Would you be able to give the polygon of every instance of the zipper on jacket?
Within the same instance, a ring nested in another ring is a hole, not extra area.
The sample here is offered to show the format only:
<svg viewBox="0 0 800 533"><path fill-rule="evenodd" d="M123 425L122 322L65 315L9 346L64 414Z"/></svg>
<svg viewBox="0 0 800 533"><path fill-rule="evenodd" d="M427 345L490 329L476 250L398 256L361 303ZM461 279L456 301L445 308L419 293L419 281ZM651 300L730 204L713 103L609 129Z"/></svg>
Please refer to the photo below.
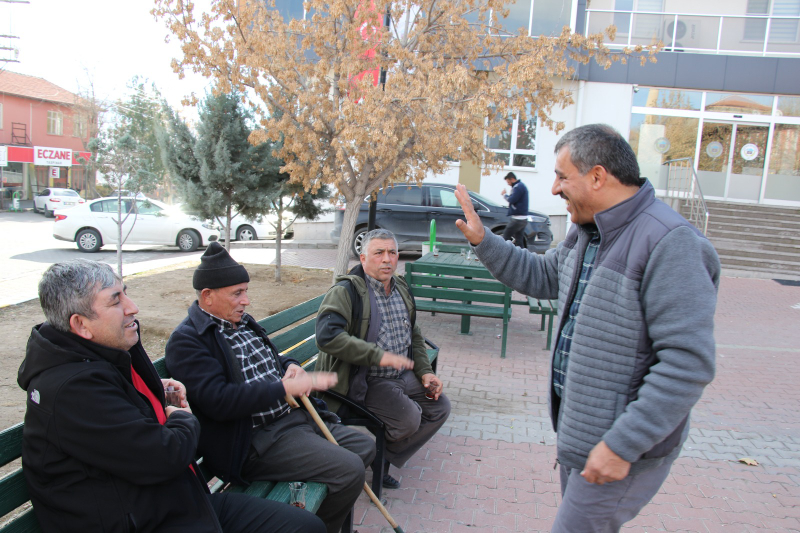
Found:
<svg viewBox="0 0 800 533"><path fill-rule="evenodd" d="M560 463L558 458L556 458L554 464L553 470L555 470L559 467L558 466Z"/></svg>

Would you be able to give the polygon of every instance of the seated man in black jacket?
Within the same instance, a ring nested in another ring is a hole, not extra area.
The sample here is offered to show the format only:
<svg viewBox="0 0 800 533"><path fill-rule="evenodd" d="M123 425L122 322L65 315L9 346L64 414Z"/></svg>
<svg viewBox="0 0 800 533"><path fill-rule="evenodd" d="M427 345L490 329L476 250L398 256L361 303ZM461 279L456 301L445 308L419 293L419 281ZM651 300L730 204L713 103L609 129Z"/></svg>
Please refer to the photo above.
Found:
<svg viewBox="0 0 800 533"><path fill-rule="evenodd" d="M180 381L160 379L140 341L137 307L127 295L121 279L105 264L84 259L51 265L39 284L40 301L47 321L33 329L18 377L19 385L28 392L22 451L24 472L36 516L43 531L120 533L124 532L245 533L284 531L321 533L325 527L315 515L288 505L233 493L211 494L194 460L200 428L186 401L186 392ZM178 389L181 407L165 406L165 385Z"/></svg>
<svg viewBox="0 0 800 533"><path fill-rule="evenodd" d="M341 447L327 441L306 410L290 408L284 397L306 395L313 390L326 390L336 382L335 373L306 373L297 361L280 355L262 327L245 312L249 279L246 269L235 261L219 243L211 242L202 258L192 280L198 299L189 309L187 318L175 329L166 346L166 361L170 374L186 384L194 411L201 423L200 450L206 463L217 476L226 481L243 482L262 480L280 481L297 480L325 483L329 492L317 513L331 533L338 532L365 484L365 467L374 459L375 447L372 437L337 423L328 422L327 426Z"/></svg>

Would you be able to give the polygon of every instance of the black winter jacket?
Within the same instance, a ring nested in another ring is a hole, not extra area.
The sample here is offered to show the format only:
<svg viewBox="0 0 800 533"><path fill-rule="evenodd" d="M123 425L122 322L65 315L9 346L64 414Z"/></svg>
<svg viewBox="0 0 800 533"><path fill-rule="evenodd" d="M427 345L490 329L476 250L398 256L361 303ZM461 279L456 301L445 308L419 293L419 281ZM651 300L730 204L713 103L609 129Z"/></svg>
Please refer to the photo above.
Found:
<svg viewBox="0 0 800 533"><path fill-rule="evenodd" d="M26 357L19 370L18 383L28 393L23 438L22 460L24 473L37 518L43 531L126 533L131 532L220 533L221 529L207 497L208 491L205 481L188 469L195 456L200 424L195 417L185 412L173 412L164 426L160 424L149 400L134 388L131 378L131 363L150 389L164 403L162 382L139 342L128 352L102 346L70 333L63 333L45 323L33 328L27 347Z"/></svg>
<svg viewBox="0 0 800 533"><path fill-rule="evenodd" d="M252 430L252 414L263 411L273 406L286 395L282 382L262 382L244 383L240 365L219 328L206 313L201 310L196 300L189 309L188 315L173 332L166 346L166 364L171 376L183 383L187 389L189 402L202 427L199 445L199 450L206 464L214 474L224 480L242 484L248 483L241 476L241 470L250 449ZM248 324L264 341L274 354L279 353L261 326L248 314ZM301 365L292 358L278 356L282 374L290 364Z"/></svg>

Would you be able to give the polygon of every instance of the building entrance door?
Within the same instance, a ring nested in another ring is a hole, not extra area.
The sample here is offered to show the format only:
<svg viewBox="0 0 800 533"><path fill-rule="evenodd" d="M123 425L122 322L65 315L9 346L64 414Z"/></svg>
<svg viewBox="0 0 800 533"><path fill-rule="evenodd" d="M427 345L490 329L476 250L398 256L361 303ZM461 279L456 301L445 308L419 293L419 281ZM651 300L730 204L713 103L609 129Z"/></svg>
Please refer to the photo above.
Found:
<svg viewBox="0 0 800 533"><path fill-rule="evenodd" d="M754 202L759 202L762 181L764 177L766 151L769 129L767 125L741 123L711 122L704 122L698 164L698 178L705 196L722 198L726 200Z"/></svg>

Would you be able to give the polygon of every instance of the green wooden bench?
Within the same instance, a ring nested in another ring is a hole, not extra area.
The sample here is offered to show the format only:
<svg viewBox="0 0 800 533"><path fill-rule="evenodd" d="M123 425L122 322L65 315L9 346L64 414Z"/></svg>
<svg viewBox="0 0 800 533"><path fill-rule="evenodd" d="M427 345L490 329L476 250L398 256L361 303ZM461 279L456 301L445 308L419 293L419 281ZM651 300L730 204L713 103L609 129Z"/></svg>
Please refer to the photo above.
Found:
<svg viewBox="0 0 800 533"><path fill-rule="evenodd" d="M0 533L42 533L29 502L30 499L21 466L0 480L0 517L15 512L13 517L6 517L7 522L0 527ZM210 481L209 488L212 493L223 491L239 492L288 504L289 500L288 483L260 482L254 483L247 487L231 485L227 485L213 476L203 464L202 458L196 460L204 477ZM0 432L0 466L4 466L21 457L24 423L19 423ZM306 509L315 513L327 494L327 486L320 483L308 483L306 499ZM163 358L158 361L163 372Z"/></svg>
<svg viewBox="0 0 800 533"><path fill-rule="evenodd" d="M503 323L501 350L501 358L505 358L508 325L511 315L511 289L496 280L486 270L459 266L410 262L405 265L406 279L415 297L417 310L450 314L462 315L461 334L468 334L470 325L469 317L477 316L501 319Z"/></svg>
<svg viewBox="0 0 800 533"><path fill-rule="evenodd" d="M551 346L553 323L554 318L557 317L558 310L557 307L557 300L539 299L531 297L526 297L526 300L516 300L512 299L511 305L522 305L529 308L529 314L542 315L541 322L540 331L544 331L547 320L547 337L545 349L549 350Z"/></svg>
<svg viewBox="0 0 800 533"><path fill-rule="evenodd" d="M282 355L288 356L302 363L302 367L307 371L314 371L318 354L315 338L316 326L316 314L325 295L322 295L260 320L259 324L265 329ZM363 406L342 395L332 391L326 391L325 394L335 397L348 408L342 417L342 424L364 427L374 434L376 439L376 455L372 464L373 476L371 488L379 499L382 492L383 468L386 442L383 422ZM428 356L435 373L437 367L439 347L426 338Z"/></svg>
<svg viewBox="0 0 800 533"><path fill-rule="evenodd" d="M545 330L545 322L547 319L547 332L546 349L550 351L551 345L554 317L557 317L558 309L558 304L557 300L538 299L530 297L526 297L529 308L529 314L541 315L541 322L540 331Z"/></svg>

